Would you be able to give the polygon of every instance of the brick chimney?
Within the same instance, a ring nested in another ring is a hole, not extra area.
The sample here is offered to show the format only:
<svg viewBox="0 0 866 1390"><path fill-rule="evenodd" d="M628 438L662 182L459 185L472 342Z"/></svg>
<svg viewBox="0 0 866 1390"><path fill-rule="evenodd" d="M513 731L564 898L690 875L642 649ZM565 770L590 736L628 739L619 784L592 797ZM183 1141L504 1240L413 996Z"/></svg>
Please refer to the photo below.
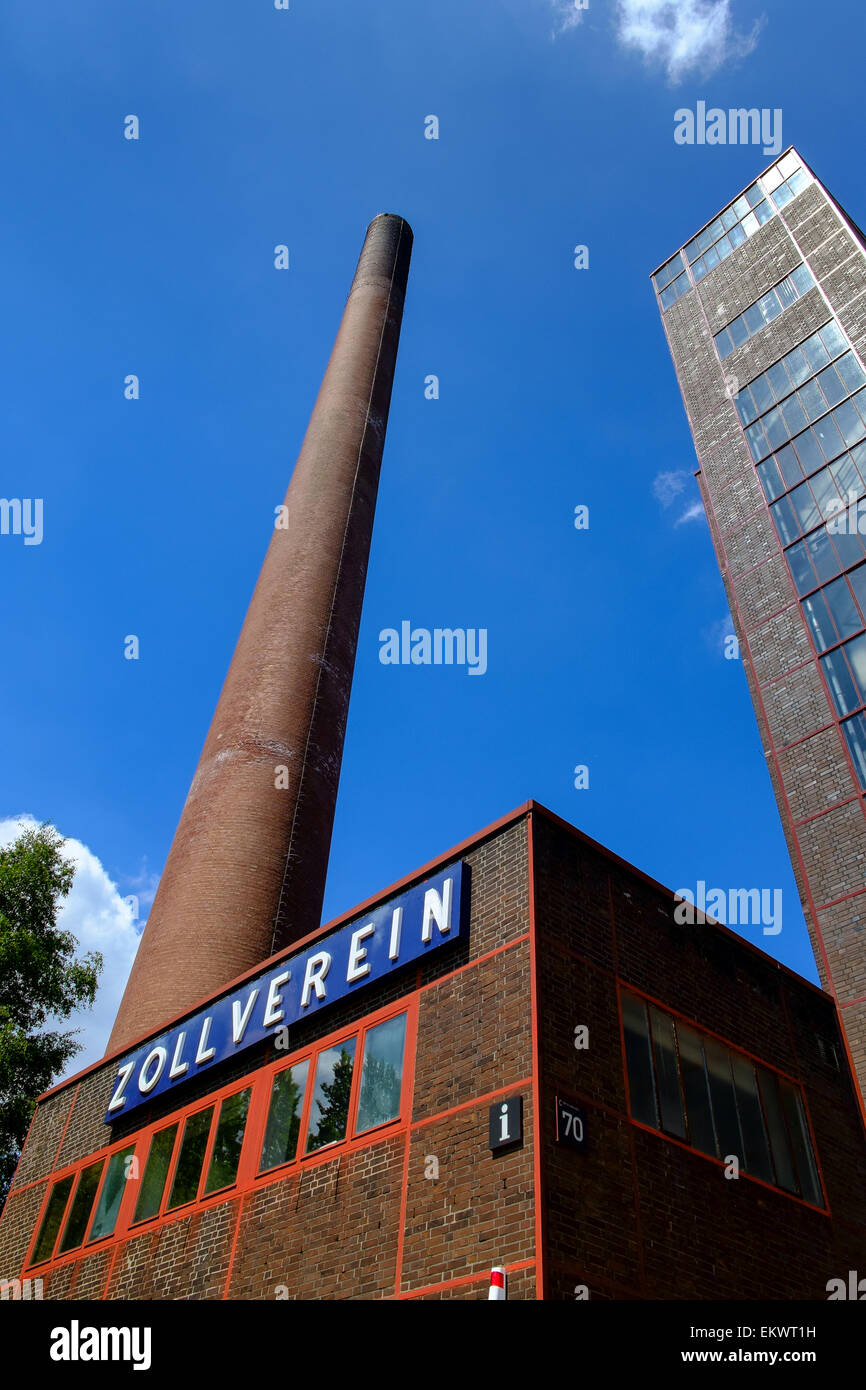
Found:
<svg viewBox="0 0 866 1390"><path fill-rule="evenodd" d="M378 485L413 237L409 225L398 216L382 213L369 226L332 353L285 499L285 525L274 530L108 1044L109 1054L145 1035L319 925Z"/></svg>

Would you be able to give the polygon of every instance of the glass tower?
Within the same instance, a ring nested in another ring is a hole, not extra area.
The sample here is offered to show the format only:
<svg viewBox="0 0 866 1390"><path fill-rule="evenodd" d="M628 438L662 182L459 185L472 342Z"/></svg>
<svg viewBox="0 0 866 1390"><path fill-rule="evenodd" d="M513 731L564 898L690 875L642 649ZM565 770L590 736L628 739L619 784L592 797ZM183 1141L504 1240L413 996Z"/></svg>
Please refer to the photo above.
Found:
<svg viewBox="0 0 866 1390"><path fill-rule="evenodd" d="M866 1094L866 516L866 258L864 236L792 147L651 276L700 464L697 476L729 603L822 984L835 996L852 1065Z"/></svg>

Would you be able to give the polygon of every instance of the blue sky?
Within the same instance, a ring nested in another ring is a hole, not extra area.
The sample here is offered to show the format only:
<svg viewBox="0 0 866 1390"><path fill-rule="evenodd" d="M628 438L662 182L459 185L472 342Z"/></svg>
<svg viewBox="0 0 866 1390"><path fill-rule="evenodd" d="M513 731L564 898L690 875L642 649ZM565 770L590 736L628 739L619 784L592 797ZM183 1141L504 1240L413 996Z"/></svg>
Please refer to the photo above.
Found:
<svg viewBox="0 0 866 1390"><path fill-rule="evenodd" d="M93 901L70 908L69 925L109 954L103 1002L87 1027L88 1057L100 1055L135 939L118 897L138 892L143 916L168 849L330 349L367 222L379 211L400 212L414 227L415 245L380 493L325 907L332 917L532 796L668 885L782 888L783 933L753 941L817 979L741 665L722 656L730 617L704 519L696 511L695 456L647 274L771 161L759 148L675 145L674 110L689 105L782 108L785 146L795 143L857 222L866 221L859 129L859 51L846 40L849 6L790 0L591 0L586 12L549 0L368 0L363 6L253 0L148 0L148 4L7 0L1 18L4 496L44 498L43 543L0 536L4 678L0 692L0 820L29 813L85 846ZM378 632L408 619L415 625L488 629L488 671L381 665ZM274 270L273 247L290 246L291 270ZM141 400L124 400L126 374L140 376ZM123 659L125 635L140 637L140 660ZM574 245L589 246L589 270L573 269ZM127 114L139 115L140 140L122 138ZM577 504L590 506L589 531L572 526ZM575 765L589 766L589 789L573 789ZM440 400L425 400L425 376L440 377ZM427 115L439 116L439 140L423 138Z"/></svg>

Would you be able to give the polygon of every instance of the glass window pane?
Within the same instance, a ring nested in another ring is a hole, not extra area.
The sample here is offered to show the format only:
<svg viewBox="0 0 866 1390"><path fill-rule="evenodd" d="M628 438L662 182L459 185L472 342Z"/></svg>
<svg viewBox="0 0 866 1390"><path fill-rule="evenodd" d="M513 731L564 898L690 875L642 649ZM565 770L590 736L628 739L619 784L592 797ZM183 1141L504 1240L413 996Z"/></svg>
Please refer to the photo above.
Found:
<svg viewBox="0 0 866 1390"><path fill-rule="evenodd" d="M763 224L770 220L773 214L773 210L765 200L756 204L753 210L755 216L759 224Z"/></svg>
<svg viewBox="0 0 866 1390"><path fill-rule="evenodd" d="M764 319L762 313L757 305L753 305L744 311L743 318L750 336L756 334L764 325Z"/></svg>
<svg viewBox="0 0 866 1390"><path fill-rule="evenodd" d="M278 1073L274 1078L259 1171L266 1171L296 1158L302 1111L310 1061L306 1059Z"/></svg>
<svg viewBox="0 0 866 1390"><path fill-rule="evenodd" d="M866 566L862 566L852 571L848 576L848 579L860 608L862 614L866 619Z"/></svg>
<svg viewBox="0 0 866 1390"><path fill-rule="evenodd" d="M723 329L720 333L715 336L716 347L720 357L723 360L730 355L733 350L733 344L729 333L727 329Z"/></svg>
<svg viewBox="0 0 866 1390"><path fill-rule="evenodd" d="M732 253L733 247L728 236L724 234L716 244L715 250L717 251L720 260L723 260Z"/></svg>
<svg viewBox="0 0 866 1390"><path fill-rule="evenodd" d="M859 713L841 724L851 756L857 771L861 789L866 789L866 715Z"/></svg>
<svg viewBox="0 0 866 1390"><path fill-rule="evenodd" d="M756 181L750 188L746 190L745 197L752 208L761 201L763 196L759 185Z"/></svg>
<svg viewBox="0 0 866 1390"><path fill-rule="evenodd" d="M804 169L799 168L789 177L788 182L790 187L795 195L799 194L809 183L809 176Z"/></svg>
<svg viewBox="0 0 866 1390"><path fill-rule="evenodd" d="M794 450L790 445L785 445L775 456L785 487L794 486L802 480L802 471Z"/></svg>
<svg viewBox="0 0 866 1390"><path fill-rule="evenodd" d="M820 371L827 363L828 355L819 335L815 333L801 345L801 349L805 354L814 372Z"/></svg>
<svg viewBox="0 0 866 1390"><path fill-rule="evenodd" d="M311 1152L327 1144L337 1142L345 1138L354 1064L354 1056L357 1039L352 1038L335 1047L324 1050L318 1055L315 1084L309 1118L306 1152Z"/></svg>
<svg viewBox="0 0 866 1390"><path fill-rule="evenodd" d="M790 493L790 501L794 508L799 522L800 533L810 530L822 519L813 495L809 485L804 483Z"/></svg>
<svg viewBox="0 0 866 1390"><path fill-rule="evenodd" d="M801 405L796 395L791 395L780 407L789 435L794 435L806 427L808 423Z"/></svg>
<svg viewBox="0 0 866 1390"><path fill-rule="evenodd" d="M846 580L840 577L827 586L823 591L840 639L845 639L860 629L863 625Z"/></svg>
<svg viewBox="0 0 866 1390"><path fill-rule="evenodd" d="M109 1235L113 1234L126 1183L129 1177L129 1161L135 1153L135 1145L133 1144L113 1154L110 1159L88 1238L88 1243Z"/></svg>
<svg viewBox="0 0 866 1390"><path fill-rule="evenodd" d="M719 262L720 258L718 250L715 246L708 249L703 258L707 271L713 269Z"/></svg>
<svg viewBox="0 0 866 1390"><path fill-rule="evenodd" d="M781 407L777 407L766 415L763 419L764 428L770 448L775 449L787 441L789 434Z"/></svg>
<svg viewBox="0 0 866 1390"><path fill-rule="evenodd" d="M694 261L697 257L702 249L699 243L700 238L696 237L686 246L685 251L686 258L690 262Z"/></svg>
<svg viewBox="0 0 866 1390"><path fill-rule="evenodd" d="M780 209L789 203L793 197L793 193L787 184L783 183L771 196L776 209Z"/></svg>
<svg viewBox="0 0 866 1390"><path fill-rule="evenodd" d="M748 199L743 195L737 199L733 205L733 210L739 220L748 213L750 206Z"/></svg>
<svg viewBox="0 0 866 1390"><path fill-rule="evenodd" d="M848 447L854 446L866 433L866 427L852 401L843 401L833 412L833 418Z"/></svg>
<svg viewBox="0 0 866 1390"><path fill-rule="evenodd" d="M814 421L821 417L827 410L826 403L816 381L812 380L801 386L798 394L802 405L810 421Z"/></svg>
<svg viewBox="0 0 866 1390"><path fill-rule="evenodd" d="M844 650L853 673L858 692L858 703L866 703L866 632L846 644Z"/></svg>
<svg viewBox="0 0 866 1390"><path fill-rule="evenodd" d="M158 1213L162 1198L178 1128L177 1122L153 1135L133 1218L133 1223L152 1217Z"/></svg>
<svg viewBox="0 0 866 1390"><path fill-rule="evenodd" d="M769 385L765 377L761 376L751 383L751 389L756 409L756 413L760 415L770 408L775 401Z"/></svg>
<svg viewBox="0 0 866 1390"><path fill-rule="evenodd" d="M692 265L692 271L693 277L696 282L701 280L707 274L707 269L703 257L701 257Z"/></svg>
<svg viewBox="0 0 866 1390"><path fill-rule="evenodd" d="M725 1160L729 1155L736 1155L744 1167L743 1145L741 1138L730 1065L730 1055L726 1048L713 1039L705 1037L703 1041L720 1157Z"/></svg>
<svg viewBox="0 0 866 1390"><path fill-rule="evenodd" d="M732 206L723 212L721 216L721 220L724 228L728 231L738 222L738 215L734 210Z"/></svg>
<svg viewBox="0 0 866 1390"><path fill-rule="evenodd" d="M710 228L706 228L698 234L696 240L699 248L702 252L709 248L714 238Z"/></svg>
<svg viewBox="0 0 866 1390"><path fill-rule="evenodd" d="M747 341L749 334L743 318L739 317L728 326L728 332L733 343L734 347L738 347Z"/></svg>
<svg viewBox="0 0 866 1390"><path fill-rule="evenodd" d="M766 497L768 501L773 501L783 493L784 489L775 460L771 458L758 466L757 473Z"/></svg>
<svg viewBox="0 0 866 1390"><path fill-rule="evenodd" d="M836 710L843 715L847 714L858 707L860 703L853 681L840 649L820 659Z"/></svg>
<svg viewBox="0 0 866 1390"><path fill-rule="evenodd" d="M782 312L782 305L778 294L773 288L758 301L758 306L765 321L769 323Z"/></svg>
<svg viewBox="0 0 866 1390"><path fill-rule="evenodd" d="M684 1024L677 1023L677 1032L682 1080L688 1125L689 1142L696 1148L705 1153L717 1156L717 1151L707 1077L700 1037Z"/></svg>
<svg viewBox="0 0 866 1390"><path fill-rule="evenodd" d="M731 1059L740 1123L745 1149L745 1171L768 1182L773 1182L773 1174L754 1066L745 1058L732 1052Z"/></svg>
<svg viewBox="0 0 866 1390"><path fill-rule="evenodd" d="M815 587L816 581L815 575L802 542L786 550L786 556L797 590L798 594L802 595Z"/></svg>
<svg viewBox="0 0 866 1390"><path fill-rule="evenodd" d="M57 1181L53 1186L33 1255L33 1264L46 1260L51 1256L74 1179L74 1174Z"/></svg>
<svg viewBox="0 0 866 1390"><path fill-rule="evenodd" d="M760 225L754 213L750 211L744 219L741 225L747 236L751 236L756 231Z"/></svg>
<svg viewBox="0 0 866 1390"><path fill-rule="evenodd" d="M845 447L844 441L832 417L828 415L813 427L813 432L817 437L826 460L830 461L843 451Z"/></svg>
<svg viewBox="0 0 866 1390"><path fill-rule="evenodd" d="M849 492L859 494L862 488L862 482L861 477L850 455L846 454L830 465L829 471L833 477L837 487L846 502L850 500L848 496Z"/></svg>
<svg viewBox="0 0 866 1390"><path fill-rule="evenodd" d="M674 286L670 286L662 291L660 298L661 306L666 309L675 302L678 297Z"/></svg>
<svg viewBox="0 0 866 1390"><path fill-rule="evenodd" d="M798 1189L778 1087L776 1076L762 1068L758 1068L761 1095L777 1185L790 1192L796 1193Z"/></svg>
<svg viewBox="0 0 866 1390"><path fill-rule="evenodd" d="M782 544L785 545L799 538L801 530L789 499L783 498L771 506L770 511Z"/></svg>
<svg viewBox="0 0 866 1390"><path fill-rule="evenodd" d="M623 991L621 999L631 1113L633 1118L655 1128L659 1128L646 1008L643 1001Z"/></svg>
<svg viewBox="0 0 866 1390"><path fill-rule="evenodd" d="M798 293L792 277L788 277L776 287L776 291L781 307L785 309L795 302L798 297Z"/></svg>
<svg viewBox="0 0 866 1390"><path fill-rule="evenodd" d="M356 1134L399 1117L406 1027L406 1013L368 1030L365 1037L356 1130Z"/></svg>
<svg viewBox="0 0 866 1390"><path fill-rule="evenodd" d="M822 591L819 591L802 603L803 610L809 624L817 650L821 652L834 645L838 639Z"/></svg>
<svg viewBox="0 0 866 1390"><path fill-rule="evenodd" d="M749 424L757 414L751 392L750 387L742 387L739 391L735 399L735 403L741 422L745 425Z"/></svg>
<svg viewBox="0 0 866 1390"><path fill-rule="evenodd" d="M849 346L840 328L833 320L819 330L820 338L830 357L834 357L845 351Z"/></svg>
<svg viewBox="0 0 866 1390"><path fill-rule="evenodd" d="M805 541L806 548L818 577L818 582L823 583L839 574L839 564L825 528L823 528Z"/></svg>
<svg viewBox="0 0 866 1390"><path fill-rule="evenodd" d="M713 222L708 229L710 236L712 242L717 242L722 235L725 229L721 217L717 217Z"/></svg>
<svg viewBox="0 0 866 1390"><path fill-rule="evenodd" d="M798 348L785 356L785 364L789 375L794 385L799 386L808 380L812 373L811 368L803 352Z"/></svg>
<svg viewBox="0 0 866 1390"><path fill-rule="evenodd" d="M63 1253L78 1246L82 1243L105 1160L100 1160L83 1170L80 1174L57 1254Z"/></svg>
<svg viewBox="0 0 866 1390"><path fill-rule="evenodd" d="M650 1005L650 1016L660 1107L662 1130L681 1138L685 1138L685 1125L677 1059L673 1017Z"/></svg>
<svg viewBox="0 0 866 1390"><path fill-rule="evenodd" d="M793 152L788 152L779 162L778 167L782 177L788 179L794 171L800 167L800 162L798 156Z"/></svg>
<svg viewBox="0 0 866 1390"><path fill-rule="evenodd" d="M838 514L840 500L838 492L829 469L825 469L812 477L809 484L816 501L821 517L826 520Z"/></svg>
<svg viewBox="0 0 866 1390"><path fill-rule="evenodd" d="M849 512L846 518L846 525L850 528L833 534L832 543L838 558L836 565L836 573L841 569L847 569L859 563L863 557L863 548L861 536L856 531L857 522Z"/></svg>
<svg viewBox="0 0 866 1390"><path fill-rule="evenodd" d="M751 454L754 462L758 462L770 451L770 447L767 443L763 428L759 422L747 428L746 434Z"/></svg>
<svg viewBox="0 0 866 1390"><path fill-rule="evenodd" d="M196 1199L200 1175L214 1109L213 1106L186 1119L185 1125L167 1209L171 1210Z"/></svg>
<svg viewBox="0 0 866 1390"><path fill-rule="evenodd" d="M804 472L808 475L819 469L824 467L826 462L817 439L813 431L808 430L795 438L793 444Z"/></svg>
<svg viewBox="0 0 866 1390"><path fill-rule="evenodd" d="M843 380L849 392L856 392L866 381L866 375L853 353L849 351L836 361L835 368Z"/></svg>
<svg viewBox="0 0 866 1390"><path fill-rule="evenodd" d="M837 372L835 366L831 365L818 376L817 380L829 405L833 406L839 403L848 393Z"/></svg>
<svg viewBox="0 0 866 1390"><path fill-rule="evenodd" d="M728 235L732 245L735 248L742 244L746 239L746 233L741 225L737 225L731 229Z"/></svg>
<svg viewBox="0 0 866 1390"><path fill-rule="evenodd" d="M224 1189L236 1181L252 1088L249 1087L221 1101L215 1137L203 1193L205 1195Z"/></svg>
<svg viewBox="0 0 866 1390"><path fill-rule="evenodd" d="M766 192L773 192L782 182L784 177L780 170L778 164L768 171L762 176L762 182Z"/></svg>
<svg viewBox="0 0 866 1390"><path fill-rule="evenodd" d="M814 286L814 280L811 273L806 265L801 265L794 269L791 274L790 278L793 282L799 294L802 295Z"/></svg>
<svg viewBox="0 0 866 1390"><path fill-rule="evenodd" d="M779 362L770 367L764 375L776 401L781 400L791 391L791 383L783 362Z"/></svg>

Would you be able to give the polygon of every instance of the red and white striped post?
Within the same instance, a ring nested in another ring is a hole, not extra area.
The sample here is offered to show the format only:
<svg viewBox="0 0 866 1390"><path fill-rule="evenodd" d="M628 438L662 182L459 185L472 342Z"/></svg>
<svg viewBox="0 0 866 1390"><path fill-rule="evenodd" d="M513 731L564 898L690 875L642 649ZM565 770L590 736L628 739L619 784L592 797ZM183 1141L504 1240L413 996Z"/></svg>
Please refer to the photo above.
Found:
<svg viewBox="0 0 866 1390"><path fill-rule="evenodd" d="M503 1301L507 1299L506 1267L498 1266L491 1269L490 1278L490 1284L488 1296L488 1300Z"/></svg>

